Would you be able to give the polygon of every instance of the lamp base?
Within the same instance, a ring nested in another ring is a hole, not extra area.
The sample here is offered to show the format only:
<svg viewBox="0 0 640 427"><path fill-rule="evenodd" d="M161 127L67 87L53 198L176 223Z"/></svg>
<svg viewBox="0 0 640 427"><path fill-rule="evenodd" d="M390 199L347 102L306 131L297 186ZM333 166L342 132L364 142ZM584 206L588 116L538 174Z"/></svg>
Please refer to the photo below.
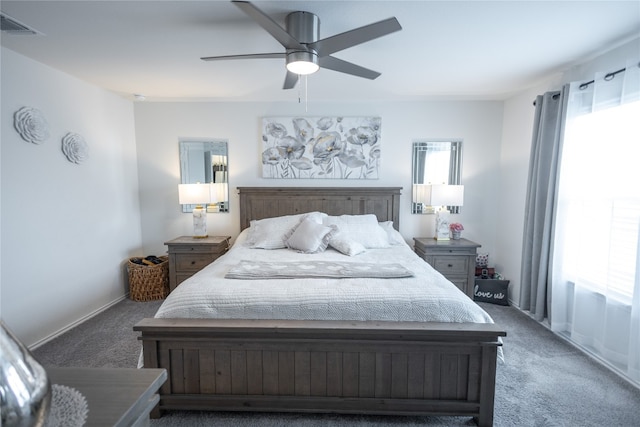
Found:
<svg viewBox="0 0 640 427"><path fill-rule="evenodd" d="M442 241L450 240L449 226L450 224L450 212L446 209L441 209L436 212L436 216L435 237L434 235L435 240Z"/></svg>
<svg viewBox="0 0 640 427"><path fill-rule="evenodd" d="M206 238L207 236L206 217L207 219L206 211L201 205L197 205L193 210L193 221L194 233L193 238Z"/></svg>

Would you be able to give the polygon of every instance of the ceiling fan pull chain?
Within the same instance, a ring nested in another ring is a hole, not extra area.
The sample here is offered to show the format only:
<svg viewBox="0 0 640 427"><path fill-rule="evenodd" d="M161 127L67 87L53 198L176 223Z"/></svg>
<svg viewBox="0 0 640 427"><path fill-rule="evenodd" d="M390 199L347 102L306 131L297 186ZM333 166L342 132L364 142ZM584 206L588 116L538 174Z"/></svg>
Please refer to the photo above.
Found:
<svg viewBox="0 0 640 427"><path fill-rule="evenodd" d="M304 76L305 82L305 113L308 112L308 76L306 75Z"/></svg>
<svg viewBox="0 0 640 427"><path fill-rule="evenodd" d="M298 83L297 85L298 89L298 102L300 105L301 101L301 89L300 78L300 74L297 75Z"/></svg>

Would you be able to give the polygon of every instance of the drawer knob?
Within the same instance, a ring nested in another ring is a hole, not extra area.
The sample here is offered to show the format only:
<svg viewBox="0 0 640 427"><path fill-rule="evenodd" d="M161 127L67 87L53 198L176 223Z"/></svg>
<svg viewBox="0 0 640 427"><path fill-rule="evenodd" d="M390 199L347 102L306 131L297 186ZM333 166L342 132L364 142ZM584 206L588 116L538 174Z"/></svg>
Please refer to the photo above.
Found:
<svg viewBox="0 0 640 427"><path fill-rule="evenodd" d="M191 265L195 265L196 262L195 261L191 261Z"/></svg>
<svg viewBox="0 0 640 427"><path fill-rule="evenodd" d="M448 264L449 269L450 268L454 266L452 264Z"/></svg>

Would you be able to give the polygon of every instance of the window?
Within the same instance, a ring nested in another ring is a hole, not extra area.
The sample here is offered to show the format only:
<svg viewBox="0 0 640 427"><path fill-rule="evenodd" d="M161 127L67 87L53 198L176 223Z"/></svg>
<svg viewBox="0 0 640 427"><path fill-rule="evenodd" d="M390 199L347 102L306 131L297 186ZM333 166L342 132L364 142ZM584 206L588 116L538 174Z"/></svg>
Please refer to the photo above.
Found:
<svg viewBox="0 0 640 427"><path fill-rule="evenodd" d="M577 116L567 121L561 165L559 208L558 212L564 219L556 223L561 229L555 231L563 236L563 248L566 277L573 282L617 299L630 302L634 289L640 220L640 126L636 123L640 113L640 101Z"/></svg>

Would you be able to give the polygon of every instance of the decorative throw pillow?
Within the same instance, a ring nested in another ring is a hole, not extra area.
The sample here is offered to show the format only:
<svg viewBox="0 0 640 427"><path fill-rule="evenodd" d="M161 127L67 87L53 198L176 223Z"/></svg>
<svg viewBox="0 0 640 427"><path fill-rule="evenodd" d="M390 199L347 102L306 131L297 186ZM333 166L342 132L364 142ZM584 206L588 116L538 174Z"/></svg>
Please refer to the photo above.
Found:
<svg viewBox="0 0 640 427"><path fill-rule="evenodd" d="M344 233L344 238L357 242L366 248L384 248L389 246L389 242L386 231L379 226L376 215L371 214L365 215L354 215L328 216L323 219L323 224L328 225L336 225L341 233ZM330 245L334 247L333 243L330 240Z"/></svg>
<svg viewBox="0 0 640 427"><path fill-rule="evenodd" d="M330 239L330 246L343 254L350 256L354 256L366 251L366 249L363 245L358 242L348 238L345 234L339 231Z"/></svg>
<svg viewBox="0 0 640 427"><path fill-rule="evenodd" d="M290 232L285 239L285 245L290 249L303 253L315 253L322 252L326 249L330 239L337 230L336 226L327 226L317 223L311 218L304 218L299 225Z"/></svg>
<svg viewBox="0 0 640 427"><path fill-rule="evenodd" d="M387 237L390 245L394 246L398 245L407 244L403 237L393 226L393 221L386 221L384 222L380 222L379 224L387 234Z"/></svg>
<svg viewBox="0 0 640 427"><path fill-rule="evenodd" d="M474 301L478 301L492 303L494 304L507 306L509 305L508 296L508 290L509 280L488 280L476 279L474 287Z"/></svg>
<svg viewBox="0 0 640 427"><path fill-rule="evenodd" d="M287 235L305 218L309 218L321 225L322 219L326 214L318 212L312 212L310 213L284 216L251 221L249 233L246 242L247 247L262 249L279 249L287 247L284 242Z"/></svg>

